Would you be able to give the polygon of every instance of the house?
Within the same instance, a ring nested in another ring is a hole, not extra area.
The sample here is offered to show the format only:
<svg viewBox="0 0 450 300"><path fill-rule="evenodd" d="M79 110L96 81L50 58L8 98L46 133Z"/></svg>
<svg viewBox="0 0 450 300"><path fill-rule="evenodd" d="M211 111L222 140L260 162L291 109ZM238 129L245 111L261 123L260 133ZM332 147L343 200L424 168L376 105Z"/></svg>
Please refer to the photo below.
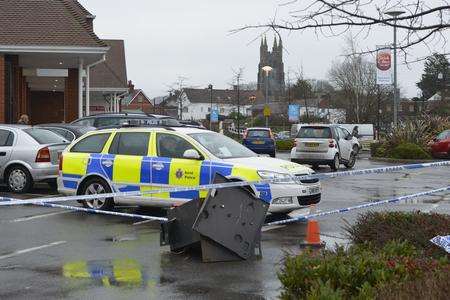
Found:
<svg viewBox="0 0 450 300"><path fill-rule="evenodd" d="M101 40L110 48L106 54L105 61L90 68L89 77L85 79L90 81L90 87L89 92L86 93L86 104L89 108L85 110L85 115L108 112L120 112L120 100L124 95L128 94L127 75L124 40Z"/></svg>
<svg viewBox="0 0 450 300"><path fill-rule="evenodd" d="M51 122L69 122L85 115L84 92L90 88L90 82L84 79L88 69L93 65L103 63L110 46L96 35L93 29L94 16L75 0L48 0L44 1L28 0L1 0L0 6L0 123L16 123L21 114L29 114L32 123Z"/></svg>
<svg viewBox="0 0 450 300"><path fill-rule="evenodd" d="M129 91L127 95L122 99L121 106L121 110L124 111L135 112L156 113L154 104L150 98L146 95L142 89L136 89L132 81L128 81L128 87Z"/></svg>
<svg viewBox="0 0 450 300"><path fill-rule="evenodd" d="M212 109L217 109L220 115L227 117L232 113L238 111L238 94L239 96L239 101L240 113L245 116L251 116L252 100L256 96L256 91L252 91L242 90L238 91L237 86L232 89L206 89L186 88L181 91L181 93L172 94L161 104L166 107L178 107L178 118L185 120L195 120L199 121L209 119L209 115Z"/></svg>

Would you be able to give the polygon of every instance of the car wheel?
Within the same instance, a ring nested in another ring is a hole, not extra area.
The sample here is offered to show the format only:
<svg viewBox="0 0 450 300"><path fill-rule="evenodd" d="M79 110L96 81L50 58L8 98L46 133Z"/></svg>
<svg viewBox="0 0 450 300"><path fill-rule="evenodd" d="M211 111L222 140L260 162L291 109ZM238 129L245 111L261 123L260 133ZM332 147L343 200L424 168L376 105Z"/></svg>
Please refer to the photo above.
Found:
<svg viewBox="0 0 450 300"><path fill-rule="evenodd" d="M47 184L49 185L50 189L56 191L58 186L57 185L57 181L55 180L50 180L52 181L48 181Z"/></svg>
<svg viewBox="0 0 450 300"><path fill-rule="evenodd" d="M21 166L12 166L7 173L6 180L9 190L16 193L26 193L32 188L33 184L33 180L29 171L25 167Z"/></svg>
<svg viewBox="0 0 450 300"><path fill-rule="evenodd" d="M348 168L353 168L355 164L356 160L356 155L355 153L351 153L350 156L348 163L345 164L345 167Z"/></svg>
<svg viewBox="0 0 450 300"><path fill-rule="evenodd" d="M99 178L94 178L87 181L82 187L79 192L80 195L90 195L108 193L112 193L111 189L107 183L103 180ZM102 199L97 199L82 201L83 206L86 208L102 210L109 210L114 207L114 203L113 198L100 198Z"/></svg>
<svg viewBox="0 0 450 300"><path fill-rule="evenodd" d="M273 158L277 157L276 156L276 152L274 152L269 155Z"/></svg>
<svg viewBox="0 0 450 300"><path fill-rule="evenodd" d="M333 171L337 171L338 170L340 165L339 156L340 155L336 154L331 164L330 165L330 166Z"/></svg>

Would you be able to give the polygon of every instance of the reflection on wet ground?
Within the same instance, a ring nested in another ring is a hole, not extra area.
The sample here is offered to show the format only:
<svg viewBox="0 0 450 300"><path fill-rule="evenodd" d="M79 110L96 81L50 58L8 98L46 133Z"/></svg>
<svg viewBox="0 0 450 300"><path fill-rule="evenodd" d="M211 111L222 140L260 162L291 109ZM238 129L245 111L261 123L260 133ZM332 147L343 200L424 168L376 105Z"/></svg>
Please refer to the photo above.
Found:
<svg viewBox="0 0 450 300"><path fill-rule="evenodd" d="M107 216L89 215L31 206L0 209L0 298L33 299L58 299L62 298L85 299L154 299L167 298L268 299L276 298L279 294L280 285L276 274L286 253L299 254L306 232L306 223L302 222L295 224L264 229L262 236L262 259L252 261L220 263L201 263L200 257L194 253L170 253L168 249L159 247L159 223ZM449 185L450 167L414 171L354 177L344 177L323 181L323 200L317 207L318 212L347 207L365 202L381 200ZM361 210L345 214L328 216L320 219L321 240L329 247L349 244L343 228L347 222L353 222ZM387 206L373 208L373 210L417 210L450 213L450 193L442 193ZM163 214L160 210L140 209L129 207L120 210L150 215ZM384 165L364 159L358 161L357 168L378 167ZM286 216L269 216L272 221ZM45 189L38 189L33 193L44 194ZM329 168L322 168L319 172L329 172ZM4 196L4 189L0 187L0 194ZM27 199L35 195L23 195Z"/></svg>

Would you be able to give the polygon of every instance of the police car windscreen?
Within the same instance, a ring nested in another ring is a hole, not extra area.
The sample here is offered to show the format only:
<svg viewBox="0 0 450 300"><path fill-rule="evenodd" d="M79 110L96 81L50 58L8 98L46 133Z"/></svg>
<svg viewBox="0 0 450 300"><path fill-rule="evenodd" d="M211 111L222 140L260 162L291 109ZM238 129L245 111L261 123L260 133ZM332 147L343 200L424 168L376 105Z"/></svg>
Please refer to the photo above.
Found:
<svg viewBox="0 0 450 300"><path fill-rule="evenodd" d="M206 132L204 133L198 133L188 134L192 137L216 157L224 159L229 158L252 157L257 156L256 154L244 146L240 144L232 139L220 134L211 132Z"/></svg>

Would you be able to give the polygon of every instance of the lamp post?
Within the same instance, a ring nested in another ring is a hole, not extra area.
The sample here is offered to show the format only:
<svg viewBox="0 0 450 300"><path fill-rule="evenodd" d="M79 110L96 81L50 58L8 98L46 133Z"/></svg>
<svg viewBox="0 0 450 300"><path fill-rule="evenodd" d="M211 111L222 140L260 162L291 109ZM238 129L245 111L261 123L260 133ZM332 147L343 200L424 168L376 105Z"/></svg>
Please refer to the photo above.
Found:
<svg viewBox="0 0 450 300"><path fill-rule="evenodd" d="M441 101L444 100L444 87L445 81L442 79L444 79L443 72L439 72L437 76L438 80L438 85L440 90L440 94L441 98L440 99Z"/></svg>
<svg viewBox="0 0 450 300"><path fill-rule="evenodd" d="M273 68L269 66L265 66L261 69L265 72L266 78L266 85L265 90L266 88L265 95L265 102L266 106L264 107L268 107L269 101L269 94L268 96L269 90L269 74L273 69ZM265 116L265 126L268 127L269 127L269 116Z"/></svg>
<svg viewBox="0 0 450 300"><path fill-rule="evenodd" d="M393 31L394 35L393 36L394 42L393 40L394 56L394 110L393 108L394 115L393 124L395 128L397 126L398 112L398 98L397 77L397 25L396 27L397 21L397 17L404 13L405 13L405 11L397 10L391 10L384 13L394 18L394 27Z"/></svg>
<svg viewBox="0 0 450 300"><path fill-rule="evenodd" d="M210 115L209 125L209 129L212 130L212 111L213 107L212 100L212 94L213 86L214 85L210 84L209 83L208 88L210 91L210 113L209 117Z"/></svg>

